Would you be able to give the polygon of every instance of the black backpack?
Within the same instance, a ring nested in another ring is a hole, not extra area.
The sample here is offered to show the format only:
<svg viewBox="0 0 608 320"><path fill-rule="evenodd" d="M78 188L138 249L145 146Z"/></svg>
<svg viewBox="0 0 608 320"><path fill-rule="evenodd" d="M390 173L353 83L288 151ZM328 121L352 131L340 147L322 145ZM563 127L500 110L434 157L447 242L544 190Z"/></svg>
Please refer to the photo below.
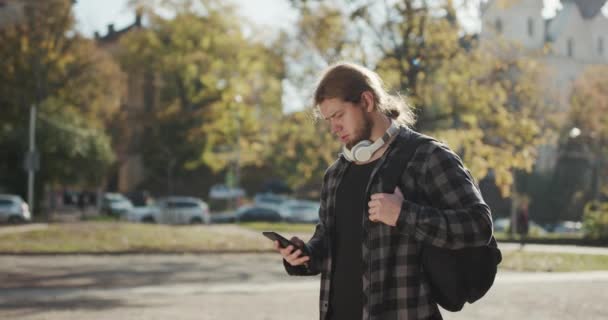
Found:
<svg viewBox="0 0 608 320"><path fill-rule="evenodd" d="M492 285L497 272L497 265L502 261L502 255L493 236L486 246L459 249L455 250L436 247L428 244L423 244L420 255L420 262L430 284L433 299L443 308L453 312L461 310L466 302L472 303L483 297ZM417 147L424 143L437 140L430 137L411 131L411 135L406 141L397 141L395 146L398 150L383 170L382 179L382 187L384 191L392 193L396 186L403 186L401 179L407 165L415 153ZM421 194L416 195L406 195L414 202L423 203Z"/></svg>

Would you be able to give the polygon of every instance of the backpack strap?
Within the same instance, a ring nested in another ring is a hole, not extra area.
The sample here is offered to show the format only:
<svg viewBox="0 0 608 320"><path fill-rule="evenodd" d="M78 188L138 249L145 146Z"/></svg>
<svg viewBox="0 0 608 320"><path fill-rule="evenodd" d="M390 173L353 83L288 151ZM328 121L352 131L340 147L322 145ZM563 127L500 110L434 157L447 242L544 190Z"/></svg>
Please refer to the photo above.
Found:
<svg viewBox="0 0 608 320"><path fill-rule="evenodd" d="M432 142L437 140L409 129L405 129L406 130L407 137L396 142L390 156L390 161L388 161L383 169L384 174L383 174L380 182L383 193L393 193L397 186L401 187L403 184L402 178L404 171L414 156L418 147L425 143ZM412 196L418 196L416 195L409 195Z"/></svg>

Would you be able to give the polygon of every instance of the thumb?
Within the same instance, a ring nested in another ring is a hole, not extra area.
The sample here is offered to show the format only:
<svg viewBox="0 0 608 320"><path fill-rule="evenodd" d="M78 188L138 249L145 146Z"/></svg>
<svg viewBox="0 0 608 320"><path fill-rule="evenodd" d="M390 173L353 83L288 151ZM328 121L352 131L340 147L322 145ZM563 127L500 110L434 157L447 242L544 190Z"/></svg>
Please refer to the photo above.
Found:
<svg viewBox="0 0 608 320"><path fill-rule="evenodd" d="M404 198L404 197L399 187L397 186L395 189L394 194L400 197L400 198Z"/></svg>

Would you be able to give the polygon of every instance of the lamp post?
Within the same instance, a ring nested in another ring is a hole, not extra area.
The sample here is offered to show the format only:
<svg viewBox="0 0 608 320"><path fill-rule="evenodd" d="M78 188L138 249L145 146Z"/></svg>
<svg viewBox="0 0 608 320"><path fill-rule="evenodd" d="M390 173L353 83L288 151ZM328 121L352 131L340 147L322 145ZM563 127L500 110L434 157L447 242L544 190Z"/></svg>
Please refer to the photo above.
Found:
<svg viewBox="0 0 608 320"><path fill-rule="evenodd" d="M26 157L26 169L28 173L27 199L31 213L34 214L34 185L35 171L38 170L39 164L39 159L36 152L35 142L36 110L36 106L32 104L30 112L29 133L29 151Z"/></svg>
<svg viewBox="0 0 608 320"><path fill-rule="evenodd" d="M602 144L600 143L596 145L595 140L595 132L591 132L586 136L590 137L591 151L593 159L593 165L592 186L593 198L596 202L600 200L600 194L602 179L601 175L602 159L601 154L602 148ZM577 127L573 127L569 132L569 136L571 139L575 139L582 135L585 136L581 130Z"/></svg>
<svg viewBox="0 0 608 320"><path fill-rule="evenodd" d="M237 94L234 98L234 103L235 101L237 107L236 112L236 148L234 164L235 165L234 170L235 174L234 175L234 190L239 189L240 185L240 151L241 129L241 114L239 106L242 102L242 96ZM238 209L239 198L241 197L236 196L234 200L234 209Z"/></svg>

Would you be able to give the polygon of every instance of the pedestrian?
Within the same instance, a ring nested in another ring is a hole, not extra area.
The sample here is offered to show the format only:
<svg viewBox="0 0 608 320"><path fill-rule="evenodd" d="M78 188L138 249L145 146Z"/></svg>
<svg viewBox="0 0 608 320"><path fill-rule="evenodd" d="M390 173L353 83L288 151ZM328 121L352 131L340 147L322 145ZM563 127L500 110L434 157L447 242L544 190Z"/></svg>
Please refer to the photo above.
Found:
<svg viewBox="0 0 608 320"><path fill-rule="evenodd" d="M332 131L343 144L342 152L339 157L325 172L321 192L320 220L312 237L307 243L296 237L290 239L300 248L281 248L276 241L274 247L282 256L287 273L291 275L321 275L320 316L321 320L382 319L442 319L437 305L431 296L429 282L422 269L419 254L423 244L452 249L487 245L492 236L491 213L472 177L458 156L445 145L433 140L418 145L414 151L399 148L419 134L410 129L414 122L412 111L401 97L387 94L377 73L359 65L343 62L331 66L323 73L314 92L314 105L317 116L327 121ZM384 180L393 178L384 171L391 164L405 168L399 177L400 185L392 190L383 190ZM411 151L413 156L408 163L395 163L403 152Z"/></svg>
<svg viewBox="0 0 608 320"><path fill-rule="evenodd" d="M527 237L529 232L529 208L528 199L524 198L518 207L516 218L516 223L517 225L516 230L519 236L520 244L520 248L523 248Z"/></svg>

